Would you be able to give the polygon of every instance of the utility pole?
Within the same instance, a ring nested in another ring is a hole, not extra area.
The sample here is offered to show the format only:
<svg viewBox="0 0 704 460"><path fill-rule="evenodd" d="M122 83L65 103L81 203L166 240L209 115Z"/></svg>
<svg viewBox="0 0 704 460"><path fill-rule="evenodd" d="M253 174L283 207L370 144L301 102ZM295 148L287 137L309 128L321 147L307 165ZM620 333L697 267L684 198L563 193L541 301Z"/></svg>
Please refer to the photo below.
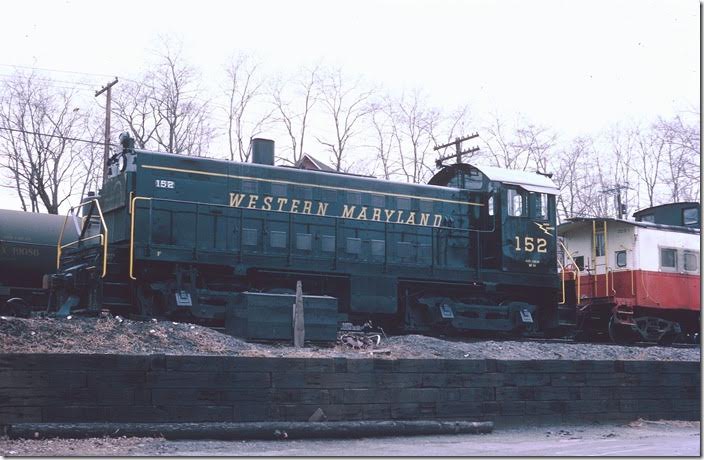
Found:
<svg viewBox="0 0 704 460"><path fill-rule="evenodd" d="M455 154L450 155L440 158L436 160L436 166L440 169L443 165L443 161L453 158L456 158L456 164L460 164L462 155L463 155L475 152L479 150L479 147L475 147L464 151L461 150L461 142L468 140L473 139L479 136L477 132L473 134L462 138L457 137L454 141L438 146L434 147L434 151L435 151L454 145L455 147Z"/></svg>
<svg viewBox="0 0 704 460"><path fill-rule="evenodd" d="M619 219L623 219L623 215L626 214L626 207L623 203L622 205L621 192L622 189L629 189L628 185L616 184L613 188L607 189L602 190L603 193L611 193L615 192L616 197L616 201L617 215Z"/></svg>
<svg viewBox="0 0 704 460"><path fill-rule="evenodd" d="M110 82L95 93L95 98L104 92L106 92L106 108L105 131L104 162L103 160L103 184L106 181L108 172L107 173L109 155L110 137L110 125L111 103L111 88L118 82L118 78L115 77L114 81Z"/></svg>

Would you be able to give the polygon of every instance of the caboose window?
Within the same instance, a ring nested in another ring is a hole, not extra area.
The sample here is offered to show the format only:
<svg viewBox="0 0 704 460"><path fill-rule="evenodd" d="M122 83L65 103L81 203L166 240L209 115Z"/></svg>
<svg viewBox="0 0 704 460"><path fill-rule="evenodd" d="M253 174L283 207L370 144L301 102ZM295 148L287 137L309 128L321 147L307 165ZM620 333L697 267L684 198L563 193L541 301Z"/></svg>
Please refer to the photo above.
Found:
<svg viewBox="0 0 704 460"><path fill-rule="evenodd" d="M668 270L677 270L677 253L676 249L670 248L660 248L660 265L661 269Z"/></svg>
<svg viewBox="0 0 704 460"><path fill-rule="evenodd" d="M524 202L522 194L518 190L514 189L507 189L508 215L513 216L521 216L524 214L523 209L523 202Z"/></svg>
<svg viewBox="0 0 704 460"><path fill-rule="evenodd" d="M686 251L683 254L684 266L684 270L687 271L696 272L698 269L698 254L694 252Z"/></svg>
<svg viewBox="0 0 704 460"><path fill-rule="evenodd" d="M692 225L696 226L699 222L699 208L688 208L683 210L683 225L688 226Z"/></svg>
<svg viewBox="0 0 704 460"><path fill-rule="evenodd" d="M596 244L595 253L596 257L604 256L605 254L605 245L604 234L603 230L601 231L597 231L595 235Z"/></svg>
<svg viewBox="0 0 704 460"><path fill-rule="evenodd" d="M615 256L616 254L616 265L619 267L626 267L627 263L627 255L626 251L616 251Z"/></svg>

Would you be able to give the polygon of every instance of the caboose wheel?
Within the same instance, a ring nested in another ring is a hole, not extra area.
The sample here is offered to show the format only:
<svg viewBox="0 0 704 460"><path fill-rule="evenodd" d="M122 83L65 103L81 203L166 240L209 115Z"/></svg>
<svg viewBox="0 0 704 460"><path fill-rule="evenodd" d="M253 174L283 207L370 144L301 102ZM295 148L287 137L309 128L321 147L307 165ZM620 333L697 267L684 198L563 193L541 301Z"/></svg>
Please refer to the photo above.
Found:
<svg viewBox="0 0 704 460"><path fill-rule="evenodd" d="M609 336L614 343L622 345L627 345L635 343L637 338L636 335L630 327L628 326L616 323L613 316L609 319L608 330Z"/></svg>

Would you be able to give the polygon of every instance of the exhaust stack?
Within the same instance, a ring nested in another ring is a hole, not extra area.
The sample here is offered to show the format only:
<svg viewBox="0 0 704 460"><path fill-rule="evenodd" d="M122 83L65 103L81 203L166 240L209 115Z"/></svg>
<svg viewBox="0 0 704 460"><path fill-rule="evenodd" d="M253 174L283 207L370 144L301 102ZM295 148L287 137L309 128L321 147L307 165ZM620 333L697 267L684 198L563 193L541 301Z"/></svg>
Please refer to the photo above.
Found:
<svg viewBox="0 0 704 460"><path fill-rule="evenodd" d="M251 140L252 152L252 163L259 164L274 166L274 146L275 144L273 140L259 138L255 138Z"/></svg>

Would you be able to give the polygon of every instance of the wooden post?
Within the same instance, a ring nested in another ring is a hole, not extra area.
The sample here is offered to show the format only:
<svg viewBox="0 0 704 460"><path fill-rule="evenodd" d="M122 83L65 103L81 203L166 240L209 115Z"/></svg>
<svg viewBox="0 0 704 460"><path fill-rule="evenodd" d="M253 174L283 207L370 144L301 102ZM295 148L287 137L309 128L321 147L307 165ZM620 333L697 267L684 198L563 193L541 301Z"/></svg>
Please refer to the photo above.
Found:
<svg viewBox="0 0 704 460"><path fill-rule="evenodd" d="M302 284L299 279L296 286L296 299L293 305L293 337L294 347L298 348L302 348L304 344L305 333L302 288Z"/></svg>

